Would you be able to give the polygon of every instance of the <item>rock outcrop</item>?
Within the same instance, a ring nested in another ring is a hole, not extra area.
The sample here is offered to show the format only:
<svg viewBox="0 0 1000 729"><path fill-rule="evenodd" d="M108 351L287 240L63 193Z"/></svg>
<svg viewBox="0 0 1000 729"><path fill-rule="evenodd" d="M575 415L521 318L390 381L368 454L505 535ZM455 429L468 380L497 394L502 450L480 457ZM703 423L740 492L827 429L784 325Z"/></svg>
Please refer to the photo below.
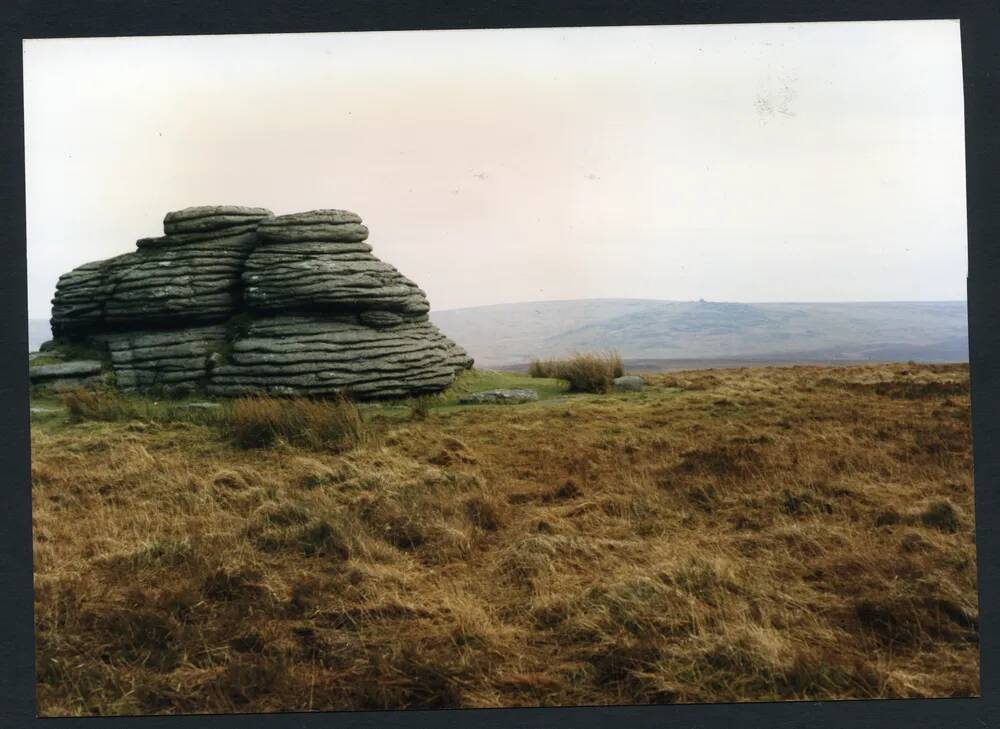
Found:
<svg viewBox="0 0 1000 729"><path fill-rule="evenodd" d="M136 251L102 261L87 263L60 277L53 302L52 328L55 338L80 339L93 334L120 328L176 325L180 319L186 323L224 321L241 311L242 268L257 242L256 228L259 222L272 214L265 209L228 206L191 208L167 214L164 221L165 236L138 240Z"/></svg>
<svg viewBox="0 0 1000 729"><path fill-rule="evenodd" d="M325 396L345 391L358 398L387 398L430 393L447 387L460 369L471 367L472 359L428 321L429 301L417 284L372 254L360 216L344 210L321 210L275 217L267 209L229 206L197 207L166 214L163 237L139 239L136 251L81 266L60 277L53 302L52 328L57 346L67 342L82 343L102 352L119 388L129 391L203 392L224 397L263 392Z"/></svg>

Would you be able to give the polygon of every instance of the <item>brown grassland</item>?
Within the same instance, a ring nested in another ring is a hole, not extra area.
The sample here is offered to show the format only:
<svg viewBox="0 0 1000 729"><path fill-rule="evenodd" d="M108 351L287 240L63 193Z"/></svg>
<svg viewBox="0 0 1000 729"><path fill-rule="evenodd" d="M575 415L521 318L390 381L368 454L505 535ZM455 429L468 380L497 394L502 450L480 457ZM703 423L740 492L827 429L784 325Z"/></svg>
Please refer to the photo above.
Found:
<svg viewBox="0 0 1000 729"><path fill-rule="evenodd" d="M888 364L850 367L749 368L650 375L642 393L566 394L558 382L472 372L461 388L501 381L545 388L541 401L519 405L460 407L447 398L361 409L361 421L349 406L279 402L279 410L313 409L260 438L237 442L234 406L202 412L162 403L106 408L97 401L32 417L32 476L39 710L46 715L278 711L958 696L978 694L978 634L968 368L963 365ZM257 406L277 423L273 400L239 405L252 421ZM325 442L310 423L333 434Z"/></svg>

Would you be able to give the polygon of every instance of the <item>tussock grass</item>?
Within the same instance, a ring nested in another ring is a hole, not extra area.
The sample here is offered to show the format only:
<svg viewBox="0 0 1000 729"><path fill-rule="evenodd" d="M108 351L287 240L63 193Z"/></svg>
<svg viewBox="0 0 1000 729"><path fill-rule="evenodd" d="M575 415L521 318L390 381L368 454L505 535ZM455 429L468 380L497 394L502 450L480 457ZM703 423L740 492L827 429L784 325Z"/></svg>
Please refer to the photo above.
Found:
<svg viewBox="0 0 1000 729"><path fill-rule="evenodd" d="M183 401L161 401L119 393L113 390L92 390L78 389L61 394L60 399L72 422L94 421L129 423L134 429L149 423L164 425L185 423L211 425L231 439L238 447L247 449L271 447L280 442L315 448L347 449L362 444L370 434L362 416L356 405L343 395L334 399L280 398L261 395L224 402L213 408L188 407Z"/></svg>
<svg viewBox="0 0 1000 729"><path fill-rule="evenodd" d="M226 409L207 409L187 408L183 402L175 401L158 401L147 398L122 394L112 389L77 389L61 393L59 399L73 421L78 422L87 420L111 422L139 421L154 422L223 423L228 413Z"/></svg>
<svg viewBox="0 0 1000 729"><path fill-rule="evenodd" d="M978 627L968 394L961 387L933 383L968 382L966 366L908 366L754 368L647 375L643 401L583 396L530 407L439 409L423 420L374 418L367 426L378 434L345 451L325 438L299 438L267 404L256 403L252 422L279 433L274 447L245 450L217 423L165 418L138 429L134 410L118 419L39 419L31 430L38 699L43 715L236 712L965 696L978 694Z"/></svg>
<svg viewBox="0 0 1000 729"><path fill-rule="evenodd" d="M312 448L333 447L352 447L360 443L366 435L365 424L357 407L344 395L334 399L321 400L301 399L290 400L265 396L257 396L238 399L232 407L228 428L236 444L243 448L258 448L271 446L279 440Z"/></svg>
<svg viewBox="0 0 1000 729"><path fill-rule="evenodd" d="M534 378L552 378L565 380L569 383L571 391L579 392L602 393L610 390L614 379L624 374L623 360L617 352L609 351L604 353L594 354L579 353L565 359L549 360L534 359L529 366L529 375Z"/></svg>

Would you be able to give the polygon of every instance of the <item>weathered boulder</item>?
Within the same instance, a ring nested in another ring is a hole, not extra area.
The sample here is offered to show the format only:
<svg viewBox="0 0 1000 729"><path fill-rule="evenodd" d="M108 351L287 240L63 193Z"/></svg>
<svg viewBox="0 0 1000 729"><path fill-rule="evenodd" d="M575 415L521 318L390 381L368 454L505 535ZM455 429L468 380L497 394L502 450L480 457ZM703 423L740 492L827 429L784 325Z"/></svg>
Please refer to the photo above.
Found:
<svg viewBox="0 0 1000 729"><path fill-rule="evenodd" d="M537 400L539 396L535 390L517 388L515 389L501 389L472 393L459 398L459 404L486 404L488 403L513 404Z"/></svg>
<svg viewBox="0 0 1000 729"><path fill-rule="evenodd" d="M644 385L644 381L641 377L632 375L626 375L614 379L613 383L615 391L624 392L641 391Z"/></svg>
<svg viewBox="0 0 1000 729"><path fill-rule="evenodd" d="M168 213L164 220L165 236L139 239L134 252L79 267L61 277L53 301L52 327L57 342L78 341L107 350L118 388L129 391L202 392L226 397L254 393L330 395L345 391L360 399L399 397L434 392L449 386L458 370L473 366L471 357L428 321L429 304L423 291L395 268L372 255L366 228L357 214L341 210L319 210L275 217L265 208L206 206Z"/></svg>

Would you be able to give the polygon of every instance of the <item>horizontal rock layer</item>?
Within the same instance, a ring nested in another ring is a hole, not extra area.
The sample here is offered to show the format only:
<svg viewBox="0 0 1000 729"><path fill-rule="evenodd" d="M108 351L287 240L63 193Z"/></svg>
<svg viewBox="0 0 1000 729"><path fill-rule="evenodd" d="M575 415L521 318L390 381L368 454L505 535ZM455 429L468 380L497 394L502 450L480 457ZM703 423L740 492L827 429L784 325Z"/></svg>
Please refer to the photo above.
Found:
<svg viewBox="0 0 1000 729"><path fill-rule="evenodd" d="M245 303L253 310L269 312L322 310L327 311L382 310L412 317L426 314L430 308L424 293L416 284L401 274L393 267L359 248L353 248L336 243L291 245L260 244L246 261L243 277Z"/></svg>
<svg viewBox="0 0 1000 729"><path fill-rule="evenodd" d="M350 211L335 209L321 209L312 211L274 216L262 221L261 225L265 230L278 227L303 225L326 224L334 225L348 223L362 223L362 217Z"/></svg>
<svg viewBox="0 0 1000 729"><path fill-rule="evenodd" d="M440 390L452 383L456 370L454 345L429 322L404 323L379 329L345 321L303 316L281 316L254 321L233 344L227 362L213 369L206 389L210 394L230 396L259 392L329 395L344 391L359 399L407 396Z"/></svg>
<svg viewBox="0 0 1000 729"><path fill-rule="evenodd" d="M110 325L123 324L146 324L159 321L173 322L176 316L192 322L217 321L231 317L241 306L241 279L244 262L257 243L256 233L248 233L174 246L141 249L126 260L117 260L106 268L105 322Z"/></svg>
<svg viewBox="0 0 1000 729"><path fill-rule="evenodd" d="M224 324L163 331L123 332L108 334L95 338L104 343L109 352L117 386L124 391L160 389L177 393L194 391L204 386L215 363L221 360L226 346L228 329Z"/></svg>
<svg viewBox="0 0 1000 729"><path fill-rule="evenodd" d="M53 302L52 329L56 337L75 338L109 328L147 326L154 324L176 325L181 322L202 323L222 321L236 314L242 307L242 275L244 262L258 241L253 231L229 236L224 230L209 238L179 243L167 236L161 243L140 248L134 252L103 261L86 264L60 277Z"/></svg>
<svg viewBox="0 0 1000 729"><path fill-rule="evenodd" d="M366 226L358 224L348 223L347 224L329 225L325 224L285 226L259 226L258 232L263 241L276 243L290 243L312 241L343 242L360 242L367 239L369 232Z"/></svg>
<svg viewBox="0 0 1000 729"><path fill-rule="evenodd" d="M213 240L223 237L227 237L257 231L257 223L248 223L229 226L221 230L196 232L192 233L179 233L156 237L140 238L136 243L137 249L158 247L187 245L192 243Z"/></svg>
<svg viewBox="0 0 1000 729"><path fill-rule="evenodd" d="M164 222L174 222L222 215L231 216L239 216L261 218L274 215L268 209L259 207L231 206L221 205L223 206L195 206L169 212L164 216Z"/></svg>
<svg viewBox="0 0 1000 729"><path fill-rule="evenodd" d="M63 378L82 377L99 374L102 370L102 365L101 361L78 360L69 362L41 365L29 368L29 378L31 382L36 382Z"/></svg>
<svg viewBox="0 0 1000 729"><path fill-rule="evenodd" d="M84 264L63 275L58 279L55 295L52 301L51 329L56 339L64 338L74 339L98 329L102 323L105 297L104 288L104 267L107 261L97 261Z"/></svg>
<svg viewBox="0 0 1000 729"><path fill-rule="evenodd" d="M252 208L237 206L201 206L170 212L164 217L163 228L165 233L188 233L217 230L232 226L256 222L273 215L269 210L262 208Z"/></svg>

